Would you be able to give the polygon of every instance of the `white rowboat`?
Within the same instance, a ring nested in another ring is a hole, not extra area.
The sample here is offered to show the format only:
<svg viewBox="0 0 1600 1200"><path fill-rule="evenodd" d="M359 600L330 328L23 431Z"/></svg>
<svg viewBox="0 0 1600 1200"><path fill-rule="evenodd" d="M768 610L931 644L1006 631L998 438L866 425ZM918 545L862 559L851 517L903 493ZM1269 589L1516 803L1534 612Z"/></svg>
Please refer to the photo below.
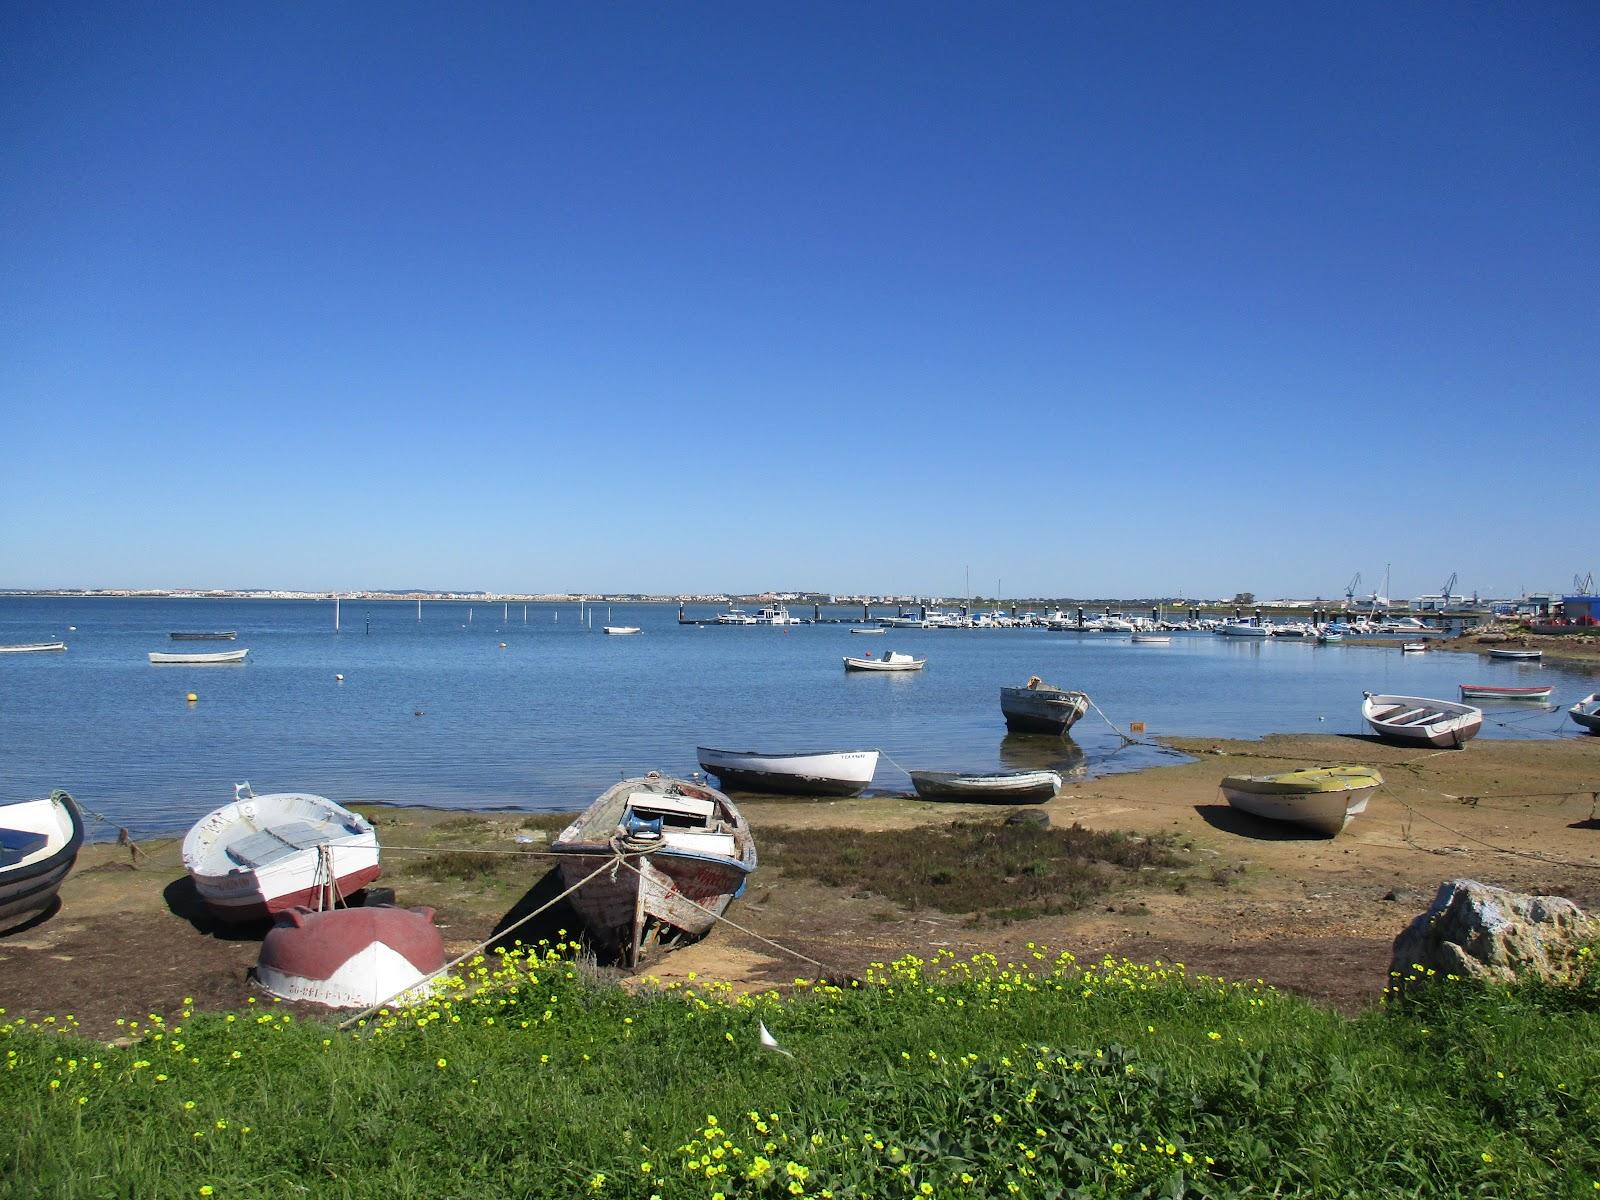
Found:
<svg viewBox="0 0 1600 1200"><path fill-rule="evenodd" d="M159 653L153 652L148 655L150 663L158 665L218 665L243 663L249 652L248 648L239 650L211 653Z"/></svg>
<svg viewBox="0 0 1600 1200"><path fill-rule="evenodd" d="M919 659L912 656L891 651L886 651L882 658L867 657L844 657L843 662L845 671L869 671L890 672L921 671L927 662L926 658Z"/></svg>
<svg viewBox="0 0 1600 1200"><path fill-rule="evenodd" d="M331 908L379 876L379 849L375 831L366 819L323 797L299 793L275 793L256 797L245 783L235 788L236 799L196 822L183 840L182 859L202 899L223 921L255 920L294 907Z"/></svg>
<svg viewBox="0 0 1600 1200"><path fill-rule="evenodd" d="M622 626L603 626L603 633L610 635L626 635L637 634L641 631L640 627Z"/></svg>
<svg viewBox="0 0 1600 1200"><path fill-rule="evenodd" d="M584 921L591 942L616 955L631 969L650 948L680 945L704 936L743 888L757 865L756 847L747 822L727 796L707 785L654 774L625 780L605 792L551 844L564 886L582 885L570 900ZM595 876L595 871L622 853L625 862Z"/></svg>
<svg viewBox="0 0 1600 1200"><path fill-rule="evenodd" d="M1489 657L1505 660L1516 661L1539 661L1542 657L1542 651L1537 649L1505 648L1489 649Z"/></svg>
<svg viewBox="0 0 1600 1200"><path fill-rule="evenodd" d="M74 863L84 836L82 817L70 794L57 790L46 799L0 804L0 932L16 927L51 909L61 884Z"/></svg>
<svg viewBox="0 0 1600 1200"><path fill-rule="evenodd" d="M880 627L854 627L849 630L849 634L858 635L881 635L887 632L886 628Z"/></svg>
<svg viewBox="0 0 1600 1200"><path fill-rule="evenodd" d="M1339 834L1353 816L1365 811L1370 795L1383 781L1380 773L1365 767L1332 766L1303 769L1271 775L1226 777L1220 783L1221 790L1231 806L1261 818L1298 824L1331 837Z"/></svg>
<svg viewBox="0 0 1600 1200"><path fill-rule="evenodd" d="M724 786L759 791L798 795L859 795L870 783L875 772L879 753L876 749L829 752L767 753L752 751L735 751L698 747L697 756L702 769L717 776Z"/></svg>
<svg viewBox="0 0 1600 1200"><path fill-rule="evenodd" d="M926 771L908 771L917 795L922 798L961 801L971 803L1034 803L1047 801L1055 796L1062 783L1062 775L1052 770L978 774Z"/></svg>
<svg viewBox="0 0 1600 1200"><path fill-rule="evenodd" d="M59 641L55 642L18 644L0 645L0 653L29 653L66 651L67 647L66 642Z"/></svg>
<svg viewBox="0 0 1600 1200"><path fill-rule="evenodd" d="M1483 711L1469 705L1429 698L1365 693L1361 713L1377 735L1385 741L1406 745L1429 745L1441 748L1460 748L1480 731L1483 719Z"/></svg>
<svg viewBox="0 0 1600 1200"><path fill-rule="evenodd" d="M1592 734L1600 735L1600 692L1596 692L1578 701L1569 708L1568 712L1573 721Z"/></svg>

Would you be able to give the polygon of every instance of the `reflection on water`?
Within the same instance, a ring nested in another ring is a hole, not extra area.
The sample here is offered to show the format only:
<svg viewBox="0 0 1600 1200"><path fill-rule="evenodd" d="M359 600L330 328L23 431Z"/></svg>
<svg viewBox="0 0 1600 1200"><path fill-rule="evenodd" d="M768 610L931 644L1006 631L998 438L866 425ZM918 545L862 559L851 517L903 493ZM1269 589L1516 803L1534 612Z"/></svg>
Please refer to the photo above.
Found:
<svg viewBox="0 0 1600 1200"><path fill-rule="evenodd" d="M999 759L1008 769L1021 771L1042 770L1056 770L1064 776L1080 776L1087 773L1087 754L1070 736L1020 732L1008 732L1000 740Z"/></svg>

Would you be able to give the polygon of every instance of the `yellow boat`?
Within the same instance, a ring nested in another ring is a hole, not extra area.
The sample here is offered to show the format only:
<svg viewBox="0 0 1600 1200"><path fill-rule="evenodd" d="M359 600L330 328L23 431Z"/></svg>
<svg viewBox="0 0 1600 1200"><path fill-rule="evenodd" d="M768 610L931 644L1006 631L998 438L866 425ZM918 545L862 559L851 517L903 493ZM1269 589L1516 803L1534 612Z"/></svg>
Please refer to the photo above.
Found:
<svg viewBox="0 0 1600 1200"><path fill-rule="evenodd" d="M1285 821L1301 825L1331 837L1340 833L1352 817L1364 811L1371 793L1384 782L1380 773L1371 768L1349 765L1328 765L1301 769L1269 775L1227 777L1221 781L1221 790L1231 806L1265 819Z"/></svg>

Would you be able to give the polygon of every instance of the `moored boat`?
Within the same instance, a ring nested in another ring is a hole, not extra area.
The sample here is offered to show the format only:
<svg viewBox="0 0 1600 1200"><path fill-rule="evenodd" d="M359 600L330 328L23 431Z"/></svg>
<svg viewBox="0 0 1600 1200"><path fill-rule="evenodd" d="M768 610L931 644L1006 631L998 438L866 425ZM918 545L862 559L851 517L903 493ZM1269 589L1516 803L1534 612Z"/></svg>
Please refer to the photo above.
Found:
<svg viewBox="0 0 1600 1200"><path fill-rule="evenodd" d="M1170 635L1149 633L1135 633L1131 635L1130 641L1135 644L1169 644L1172 640Z"/></svg>
<svg viewBox="0 0 1600 1200"><path fill-rule="evenodd" d="M880 752L875 749L866 750L768 753L753 751L733 751L698 746L697 755L702 769L717 776L724 787L783 794L856 796L871 783Z"/></svg>
<svg viewBox="0 0 1600 1200"><path fill-rule="evenodd" d="M1021 732L1040 732L1064 734L1087 712L1090 702L1086 693L1065 690L1043 683L1038 676L1032 676L1024 687L1002 687L1001 692L1001 707L1008 729Z"/></svg>
<svg viewBox="0 0 1600 1200"><path fill-rule="evenodd" d="M1567 710L1571 719L1590 733L1600 735L1600 692L1595 692L1575 703Z"/></svg>
<svg viewBox="0 0 1600 1200"><path fill-rule="evenodd" d="M379 849L375 831L366 819L323 797L302 793L278 793L256 796L245 783L235 787L235 800L204 817L189 830L182 845L182 860L201 897L215 914L228 922L254 920L298 906L322 909L336 906L379 876Z"/></svg>
<svg viewBox="0 0 1600 1200"><path fill-rule="evenodd" d="M1417 642L1411 643L1404 643L1401 648L1403 653L1422 653L1426 652L1428 648L1425 643Z"/></svg>
<svg viewBox="0 0 1600 1200"><path fill-rule="evenodd" d="M28 643L0 645L0 653L24 653L57 652L64 651L68 648L64 641L54 641L56 642Z"/></svg>
<svg viewBox="0 0 1600 1200"><path fill-rule="evenodd" d="M318 911L296 906L279 914L278 923L264 937L255 974L257 982L275 996L338 1008L358 1008L416 998L430 977L442 970L447 962L442 936L432 920L434 909L376 905Z"/></svg>
<svg viewBox="0 0 1600 1200"><path fill-rule="evenodd" d="M640 627L625 626L608 626L603 626L603 632L608 635L625 635L638 634L640 631Z"/></svg>
<svg viewBox="0 0 1600 1200"><path fill-rule="evenodd" d="M82 816L71 795L58 789L45 799L0 804L0 933L16 927L49 910L59 889L74 863L84 837Z"/></svg>
<svg viewBox="0 0 1600 1200"><path fill-rule="evenodd" d="M1038 803L1051 799L1061 787L1062 776L1053 769L1015 772L975 773L926 771L908 771L918 797L925 799L957 800L972 803Z"/></svg>
<svg viewBox="0 0 1600 1200"><path fill-rule="evenodd" d="M919 659L907 654L886 650L881 658L875 658L869 654L861 657L844 656L843 661L845 671L869 671L890 672L921 671L927 662L926 658Z"/></svg>
<svg viewBox="0 0 1600 1200"><path fill-rule="evenodd" d="M249 652L248 648L239 650L210 653L161 653L153 652L148 655L150 663L158 665L218 665L243 663Z"/></svg>
<svg viewBox="0 0 1600 1200"><path fill-rule="evenodd" d="M1547 702L1553 691L1553 686L1513 687L1476 684L1460 684L1461 699L1519 700Z"/></svg>
<svg viewBox="0 0 1600 1200"><path fill-rule="evenodd" d="M1338 765L1307 768L1267 775L1226 777L1220 783L1221 790L1231 806L1265 819L1294 823L1331 837L1339 834L1352 817L1364 811L1371 794L1384 781L1378 772L1367 767Z"/></svg>
<svg viewBox="0 0 1600 1200"><path fill-rule="evenodd" d="M653 773L623 781L606 790L551 845L564 886L583 885L570 897L593 944L617 955L630 969L653 948L675 946L703 937L744 887L757 865L756 846L747 822L727 795L707 785ZM596 876L595 871L621 854L626 861Z"/></svg>
<svg viewBox="0 0 1600 1200"><path fill-rule="evenodd" d="M169 639L179 641L230 640L235 640L237 631L178 631L169 633Z"/></svg>
<svg viewBox="0 0 1600 1200"><path fill-rule="evenodd" d="M857 635L879 635L887 633L887 629L883 627L852 627L849 631L850 634Z"/></svg>
<svg viewBox="0 0 1600 1200"><path fill-rule="evenodd" d="M1431 698L1365 693L1361 713L1376 734L1384 740L1403 745L1430 745L1441 748L1460 748L1480 731L1483 719L1483 711L1467 705Z"/></svg>
<svg viewBox="0 0 1600 1200"><path fill-rule="evenodd" d="M1537 649L1513 648L1491 648L1488 653L1491 658L1513 661L1539 661L1542 657L1542 651Z"/></svg>
<svg viewBox="0 0 1600 1200"><path fill-rule="evenodd" d="M1266 638L1271 634L1270 626L1255 624L1241 620L1234 620L1216 626L1213 631L1216 635L1231 637L1256 638Z"/></svg>

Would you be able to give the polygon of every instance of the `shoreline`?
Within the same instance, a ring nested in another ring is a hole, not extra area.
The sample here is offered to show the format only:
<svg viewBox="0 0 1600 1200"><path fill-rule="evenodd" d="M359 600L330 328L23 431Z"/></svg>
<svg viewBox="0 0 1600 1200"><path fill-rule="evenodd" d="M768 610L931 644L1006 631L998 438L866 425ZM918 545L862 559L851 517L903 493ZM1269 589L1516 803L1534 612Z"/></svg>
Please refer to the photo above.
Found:
<svg viewBox="0 0 1600 1200"><path fill-rule="evenodd" d="M872 961L945 949L1025 957L1030 942L1079 955L1182 961L1204 973L1263 980L1348 1012L1375 1004L1385 982L1391 940L1424 908L1443 879L1469 877L1521 891L1566 895L1588 910L1600 905L1600 738L1474 741L1463 751L1438 754L1388 746L1358 735L1277 735L1251 741L1163 737L1188 760L1067 783L1041 810L1055 825L1171 838L1185 847L1190 867L1163 880L1160 871L1077 912L1015 920L900 905L866 889L832 887L784 870L784 857L769 855L730 915L760 938L727 927L641 968L657 980L718 979L745 990L788 985L816 970L772 948L772 942L848 975ZM88 843L62 889L62 908L52 918L0 939L0 1005L16 1016L75 1012L91 1034L105 1034L116 1016L168 1010L190 995L205 1009L232 1010L248 1003L260 931L216 931L196 908L175 838L143 843L140 857L112 842ZM402 905L432 907L453 953L486 937L528 898L549 863L539 853L571 815L362 805L380 829L387 885ZM1376 766L1387 783L1338 839L1321 839L1247 817L1222 802L1216 783L1224 776L1341 759ZM818 801L734 795L754 828L819 834L922 833L959 821L999 821L1012 807L934 803L894 795Z"/></svg>

